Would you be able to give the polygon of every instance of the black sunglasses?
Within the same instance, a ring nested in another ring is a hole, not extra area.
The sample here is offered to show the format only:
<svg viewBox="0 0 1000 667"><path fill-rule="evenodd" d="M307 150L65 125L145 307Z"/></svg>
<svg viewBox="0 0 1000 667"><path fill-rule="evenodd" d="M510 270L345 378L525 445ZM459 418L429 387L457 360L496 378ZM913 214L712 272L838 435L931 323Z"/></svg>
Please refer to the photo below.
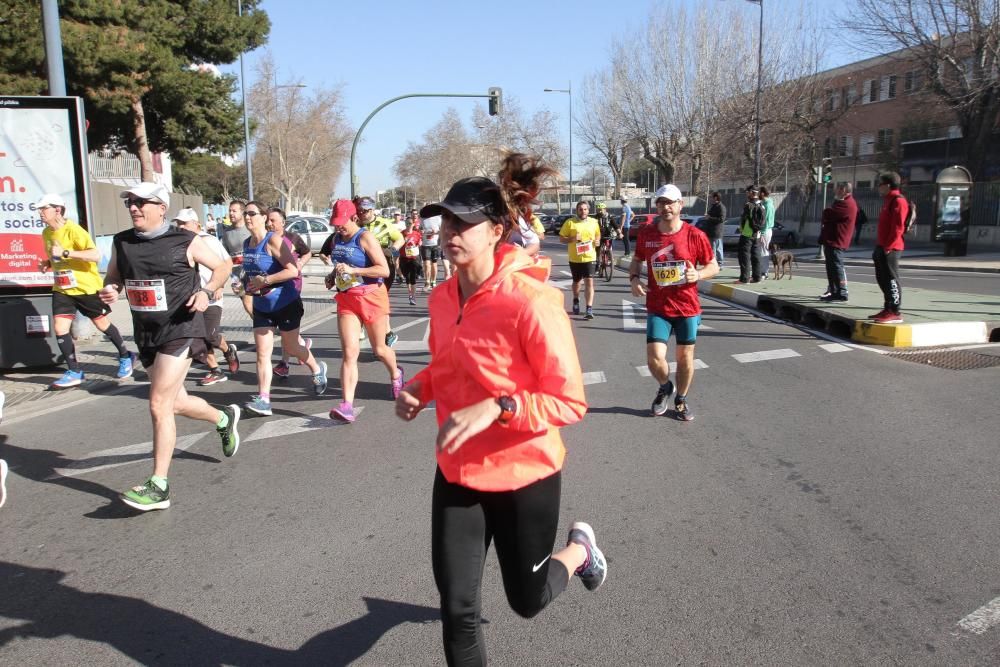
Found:
<svg viewBox="0 0 1000 667"><path fill-rule="evenodd" d="M255 216L260 215L262 214L258 211L246 210L244 212L244 216Z"/></svg>
<svg viewBox="0 0 1000 667"><path fill-rule="evenodd" d="M137 208L141 208L148 203L154 203L154 200L150 199L136 198L129 198L122 201L126 209L131 208L134 204Z"/></svg>

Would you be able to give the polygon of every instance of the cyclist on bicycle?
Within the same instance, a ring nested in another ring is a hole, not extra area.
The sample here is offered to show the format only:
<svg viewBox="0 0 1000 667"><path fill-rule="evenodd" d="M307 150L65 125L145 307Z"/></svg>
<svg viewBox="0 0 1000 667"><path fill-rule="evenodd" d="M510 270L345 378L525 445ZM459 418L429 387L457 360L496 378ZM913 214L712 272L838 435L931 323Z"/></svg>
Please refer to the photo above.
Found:
<svg viewBox="0 0 1000 667"><path fill-rule="evenodd" d="M619 238L620 230L620 223L616 222L608 212L605 202L598 202L596 206L597 219L601 232L602 246L610 246L613 240Z"/></svg>

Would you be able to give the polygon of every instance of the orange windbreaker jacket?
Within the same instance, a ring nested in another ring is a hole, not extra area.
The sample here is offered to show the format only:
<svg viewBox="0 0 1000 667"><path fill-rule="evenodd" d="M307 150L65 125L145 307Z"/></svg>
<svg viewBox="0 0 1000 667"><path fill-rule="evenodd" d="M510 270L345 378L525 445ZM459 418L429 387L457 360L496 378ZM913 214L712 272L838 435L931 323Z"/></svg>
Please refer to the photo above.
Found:
<svg viewBox="0 0 1000 667"><path fill-rule="evenodd" d="M511 396L517 403L516 415L507 426L495 423L463 444L454 454L437 453L437 463L447 481L481 491L505 491L518 489L560 471L566 453L558 428L581 420L587 409L580 365L570 322L564 310L562 293L546 284L551 262L545 257L536 262L520 248L504 244L497 252L497 266L492 276L460 307L458 279L450 279L433 291L429 300L431 363L413 378L414 391L421 402L435 401L439 427L454 411L490 397Z"/></svg>

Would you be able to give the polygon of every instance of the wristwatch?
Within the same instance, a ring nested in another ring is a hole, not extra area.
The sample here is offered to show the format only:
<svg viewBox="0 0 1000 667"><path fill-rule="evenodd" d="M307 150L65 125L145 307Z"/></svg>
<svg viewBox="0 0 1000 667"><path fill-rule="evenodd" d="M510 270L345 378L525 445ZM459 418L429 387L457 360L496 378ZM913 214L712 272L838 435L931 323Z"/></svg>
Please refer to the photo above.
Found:
<svg viewBox="0 0 1000 667"><path fill-rule="evenodd" d="M511 396L501 396L495 399L501 410L501 414L497 417L497 422L502 425L507 425L512 420L516 413L517 409L517 403Z"/></svg>
<svg viewBox="0 0 1000 667"><path fill-rule="evenodd" d="M68 250L63 250L62 254L62 258L64 259L68 259L70 255L70 251Z"/></svg>

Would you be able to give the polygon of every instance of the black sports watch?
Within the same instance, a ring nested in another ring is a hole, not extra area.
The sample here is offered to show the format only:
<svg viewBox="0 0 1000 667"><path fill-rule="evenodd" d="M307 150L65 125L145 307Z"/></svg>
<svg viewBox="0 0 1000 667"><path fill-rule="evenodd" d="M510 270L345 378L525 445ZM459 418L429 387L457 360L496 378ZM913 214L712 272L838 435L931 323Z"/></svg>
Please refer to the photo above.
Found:
<svg viewBox="0 0 1000 667"><path fill-rule="evenodd" d="M62 258L64 259L68 259L70 255L70 251L68 250L63 250L62 254Z"/></svg>
<svg viewBox="0 0 1000 667"><path fill-rule="evenodd" d="M497 417L497 422L503 425L507 425L512 420L516 413L517 409L517 404L515 400L509 396L501 396L495 399L501 410L501 414Z"/></svg>

